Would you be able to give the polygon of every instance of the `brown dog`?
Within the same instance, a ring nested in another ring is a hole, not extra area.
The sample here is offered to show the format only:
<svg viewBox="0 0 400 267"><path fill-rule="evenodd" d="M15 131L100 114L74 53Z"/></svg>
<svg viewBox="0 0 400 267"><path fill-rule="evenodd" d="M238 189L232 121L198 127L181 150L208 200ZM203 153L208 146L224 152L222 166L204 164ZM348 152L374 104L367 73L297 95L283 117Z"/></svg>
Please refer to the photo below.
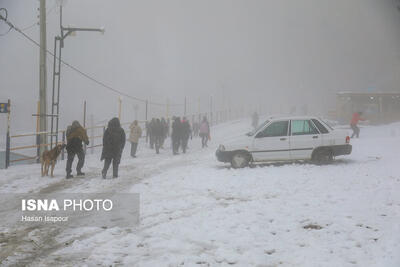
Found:
<svg viewBox="0 0 400 267"><path fill-rule="evenodd" d="M44 151L41 158L41 171L42 177L46 175L47 177L48 175L48 173L50 165L51 165L51 177L53 177L53 172L56 162L57 158L61 152L63 148L67 145L63 144L59 144L49 151Z"/></svg>

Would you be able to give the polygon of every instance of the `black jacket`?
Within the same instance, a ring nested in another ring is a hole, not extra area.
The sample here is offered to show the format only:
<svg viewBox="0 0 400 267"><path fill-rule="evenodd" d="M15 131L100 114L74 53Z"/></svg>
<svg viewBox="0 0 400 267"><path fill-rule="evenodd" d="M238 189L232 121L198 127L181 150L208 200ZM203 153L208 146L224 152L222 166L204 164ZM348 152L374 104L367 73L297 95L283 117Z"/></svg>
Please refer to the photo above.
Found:
<svg viewBox="0 0 400 267"><path fill-rule="evenodd" d="M182 136L182 125L179 119L180 118L176 118L172 124L172 131L171 135L172 139L180 139Z"/></svg>
<svg viewBox="0 0 400 267"><path fill-rule="evenodd" d="M154 120L156 121L152 122L151 126L151 130L152 134L156 137L163 137L164 135L164 129L162 123L158 120Z"/></svg>
<svg viewBox="0 0 400 267"><path fill-rule="evenodd" d="M108 122L108 127L104 133L103 138L103 148L102 152L101 159L102 160L106 158L112 158L115 160L120 160L125 143L126 139L125 131L121 128L120 123L118 118L113 118Z"/></svg>
<svg viewBox="0 0 400 267"><path fill-rule="evenodd" d="M191 132L191 128L189 122L186 120L181 123L181 138L186 139L188 139L190 136Z"/></svg>

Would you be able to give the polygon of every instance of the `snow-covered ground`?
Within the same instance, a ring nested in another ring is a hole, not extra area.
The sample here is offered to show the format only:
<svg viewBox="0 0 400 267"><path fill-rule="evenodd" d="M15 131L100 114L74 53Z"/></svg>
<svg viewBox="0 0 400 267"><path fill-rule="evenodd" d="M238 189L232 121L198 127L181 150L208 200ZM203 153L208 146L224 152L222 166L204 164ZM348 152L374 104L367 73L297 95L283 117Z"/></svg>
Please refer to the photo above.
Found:
<svg viewBox="0 0 400 267"><path fill-rule="evenodd" d="M57 229L49 228L22 229L0 228L0 261L4 266L30 263L31 266L336 266L400 266L400 136L400 124L362 127L360 139L352 140L353 153L345 157L338 157L333 165L319 166L307 163L271 164L236 170L216 161L214 153L219 143L235 138L248 130L249 121L236 121L213 127L210 148L200 149L200 139L191 140L189 154L174 156L168 148L157 155L142 144L135 160L128 157L128 144L120 168L120 178L104 180L100 178L101 163L98 155L88 155L85 164L86 178L65 179L65 162L59 162L56 167L55 178L40 178L39 165L16 166L6 170L0 170L0 192L41 192L46 193L69 192L107 192L111 191L140 193L140 224L135 228L113 228L105 229L94 227Z"/></svg>

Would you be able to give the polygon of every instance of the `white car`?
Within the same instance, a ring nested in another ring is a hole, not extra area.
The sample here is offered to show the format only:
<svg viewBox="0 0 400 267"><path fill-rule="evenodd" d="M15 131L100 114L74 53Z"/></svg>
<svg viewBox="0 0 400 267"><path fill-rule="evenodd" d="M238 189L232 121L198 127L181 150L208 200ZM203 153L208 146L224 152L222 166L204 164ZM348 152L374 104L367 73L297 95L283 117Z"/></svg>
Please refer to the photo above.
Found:
<svg viewBox="0 0 400 267"><path fill-rule="evenodd" d="M233 168L242 168L247 166L251 162L288 161L307 160L311 160L317 163L328 163L332 161L334 156L351 154L352 148L350 144L350 138L346 130L334 129L322 120L316 117L303 117L271 117L263 123L255 130L243 136L234 142L220 145L216 152L217 159L222 162L230 162Z"/></svg>

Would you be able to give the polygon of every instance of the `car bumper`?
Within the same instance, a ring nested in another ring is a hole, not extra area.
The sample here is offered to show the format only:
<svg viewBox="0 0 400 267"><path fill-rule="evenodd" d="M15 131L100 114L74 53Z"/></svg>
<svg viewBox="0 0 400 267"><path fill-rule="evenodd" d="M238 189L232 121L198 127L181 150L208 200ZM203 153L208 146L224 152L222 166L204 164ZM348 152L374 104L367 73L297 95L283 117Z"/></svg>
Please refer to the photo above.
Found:
<svg viewBox="0 0 400 267"><path fill-rule="evenodd" d="M224 151L219 149L218 148L216 152L216 156L218 160L218 161L223 162L231 162L232 156L232 152L230 151Z"/></svg>
<svg viewBox="0 0 400 267"><path fill-rule="evenodd" d="M351 154L352 150L352 145L348 144L344 145L340 145L334 146L332 148L333 152L333 156L346 155L347 155Z"/></svg>

